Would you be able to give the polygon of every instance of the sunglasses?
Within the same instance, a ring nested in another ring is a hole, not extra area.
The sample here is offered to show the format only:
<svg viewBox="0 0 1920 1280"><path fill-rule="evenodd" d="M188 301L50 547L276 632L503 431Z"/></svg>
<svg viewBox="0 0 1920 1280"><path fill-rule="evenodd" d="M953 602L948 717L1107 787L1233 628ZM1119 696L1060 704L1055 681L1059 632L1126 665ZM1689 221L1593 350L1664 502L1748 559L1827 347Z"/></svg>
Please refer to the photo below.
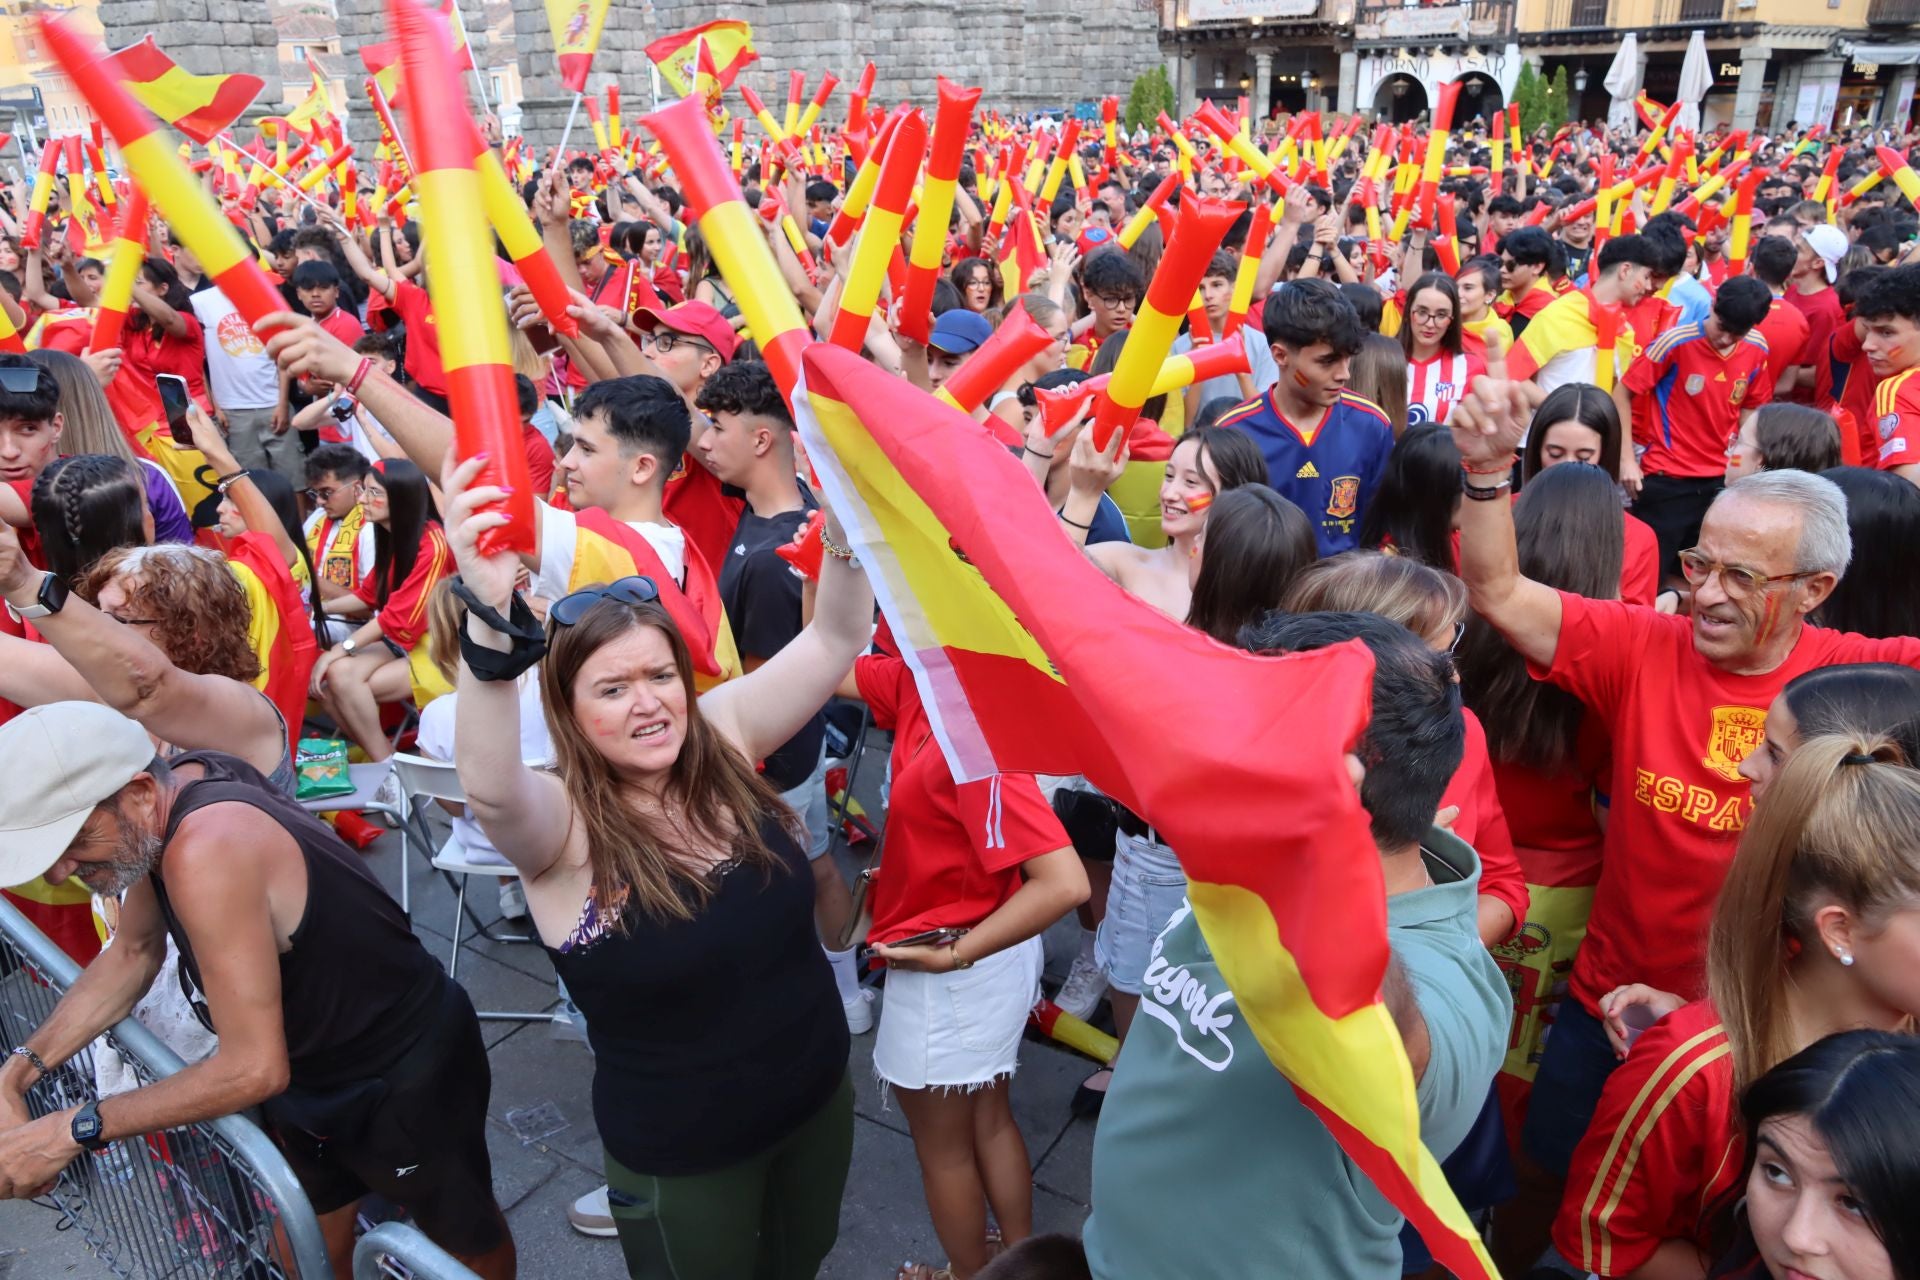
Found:
<svg viewBox="0 0 1920 1280"><path fill-rule="evenodd" d="M11 394L31 394L36 390L43 375L43 371L38 365L28 367L10 366L0 366L0 388Z"/></svg>
<svg viewBox="0 0 1920 1280"><path fill-rule="evenodd" d="M632 607L655 602L660 598L654 581L646 576L634 575L622 578L608 585L587 587L570 593L553 604L548 611L549 621L562 626L576 626L597 603L609 599L626 606Z"/></svg>

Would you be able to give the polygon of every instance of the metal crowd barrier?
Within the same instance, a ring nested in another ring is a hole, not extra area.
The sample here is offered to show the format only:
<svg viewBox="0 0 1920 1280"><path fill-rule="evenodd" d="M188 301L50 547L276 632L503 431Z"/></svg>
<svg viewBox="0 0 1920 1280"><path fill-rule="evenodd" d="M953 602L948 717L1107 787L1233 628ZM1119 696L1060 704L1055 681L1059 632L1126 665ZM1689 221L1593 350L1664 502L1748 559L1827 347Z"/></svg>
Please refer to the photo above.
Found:
<svg viewBox="0 0 1920 1280"><path fill-rule="evenodd" d="M413 1280L476 1280L474 1273L412 1226L398 1222L386 1222L361 1237L355 1249L353 1263L353 1280L385 1280L392 1277L409 1277Z"/></svg>
<svg viewBox="0 0 1920 1280"><path fill-rule="evenodd" d="M111 1276L224 1280L329 1280L332 1274L312 1205L279 1150L257 1126L240 1115L117 1142L100 1155L82 1155L65 1171L48 1197ZM78 967L10 904L0 897L0 1045L18 1045L43 1022L78 975ZM28 1092L28 1107L34 1118L82 1104L98 1096L91 1047L62 1065ZM109 1041L143 1085L174 1073L185 1064L144 1027L129 1017L109 1032Z"/></svg>

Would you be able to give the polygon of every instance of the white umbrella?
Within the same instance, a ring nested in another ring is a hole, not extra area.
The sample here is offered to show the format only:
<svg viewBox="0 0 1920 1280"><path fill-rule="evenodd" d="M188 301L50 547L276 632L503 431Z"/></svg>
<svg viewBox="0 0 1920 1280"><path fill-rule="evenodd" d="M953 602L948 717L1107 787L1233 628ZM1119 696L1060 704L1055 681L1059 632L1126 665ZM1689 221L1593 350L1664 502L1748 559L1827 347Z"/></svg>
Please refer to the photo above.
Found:
<svg viewBox="0 0 1920 1280"><path fill-rule="evenodd" d="M1681 105L1673 126L1697 133L1700 125L1700 103L1715 81L1703 33L1696 29L1692 33L1680 74L1678 97Z"/></svg>
<svg viewBox="0 0 1920 1280"><path fill-rule="evenodd" d="M1640 86L1640 64L1637 35L1629 30L1609 69L1603 82L1611 97L1608 122L1610 128L1632 131L1636 120L1634 101Z"/></svg>

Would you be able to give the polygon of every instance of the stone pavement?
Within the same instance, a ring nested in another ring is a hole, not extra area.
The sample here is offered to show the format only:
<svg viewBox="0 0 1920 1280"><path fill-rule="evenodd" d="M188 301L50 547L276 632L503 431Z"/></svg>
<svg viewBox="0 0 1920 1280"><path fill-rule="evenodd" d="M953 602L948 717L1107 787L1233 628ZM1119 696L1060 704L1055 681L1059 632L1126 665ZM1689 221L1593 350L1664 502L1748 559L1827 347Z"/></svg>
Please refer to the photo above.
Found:
<svg viewBox="0 0 1920 1280"><path fill-rule="evenodd" d="M565 1221L568 1204L603 1181L590 1100L591 1058L584 1044L556 1037L550 1024L491 1022L483 1026L494 1074L489 1133L497 1193L517 1240L523 1277L614 1280L625 1275L617 1242L580 1236ZM890 1280L902 1260L944 1261L928 1219L911 1141L901 1112L883 1104L871 1071L872 1033L855 1038L849 1066L856 1085L855 1151L837 1246L820 1275L841 1280ZM1013 1089L1013 1106L1035 1167L1036 1230L1077 1232L1086 1215L1090 1189L1091 1121L1070 1121L1068 1099L1094 1065L1075 1053L1029 1037ZM558 1003L553 969L539 947L463 936L458 976L480 1010L550 1010ZM52 1211L26 1203L0 1201L0 1280L45 1280L106 1274ZM450 957L454 896L415 849L410 866L414 930L443 963ZM1050 984L1063 976L1076 937L1069 920L1048 936ZM396 892L400 862L399 838L388 834L374 848L369 862ZM483 921L498 921L494 881L475 877L468 900ZM885 756L871 753L861 782L880 777ZM858 788L869 812L878 812L877 799L865 784ZM845 871L855 866L837 846Z"/></svg>

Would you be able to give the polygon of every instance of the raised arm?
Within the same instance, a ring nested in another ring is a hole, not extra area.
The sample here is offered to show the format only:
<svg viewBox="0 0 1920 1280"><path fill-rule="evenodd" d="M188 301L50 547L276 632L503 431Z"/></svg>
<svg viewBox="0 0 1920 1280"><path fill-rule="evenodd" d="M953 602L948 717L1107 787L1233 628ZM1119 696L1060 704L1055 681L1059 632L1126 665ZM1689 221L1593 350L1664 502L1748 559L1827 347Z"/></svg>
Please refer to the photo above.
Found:
<svg viewBox="0 0 1920 1280"><path fill-rule="evenodd" d="M528 768L520 756L519 693L515 682L480 680L462 659L458 676L459 711L455 725L454 761L472 814L492 841L529 881L553 867L565 846L573 818L565 792L557 777ZM478 511L481 506L505 496L498 488L467 488L478 474L482 460L472 459L444 472L443 488L447 496L445 531L460 572L460 582L506 619L521 563L511 551L482 555L476 544L481 532L505 524L504 513ZM511 639L470 614L465 621L466 635L477 644L504 652L511 648Z"/></svg>
<svg viewBox="0 0 1920 1280"><path fill-rule="evenodd" d="M389 376L371 367L358 389L358 396L415 464L430 475L438 475L453 443L452 420L432 409ZM296 375L314 375L344 388L353 378L363 358L310 318L288 312L277 312L262 320L256 330L266 341L267 353L286 371Z"/></svg>
<svg viewBox="0 0 1920 1280"><path fill-rule="evenodd" d="M300 548L295 544L278 515L255 483L228 450L224 436L206 414L190 401L188 409L188 420L195 446L200 449L217 476L235 476L225 489L250 531L264 533L272 540L283 561L290 569L301 562Z"/></svg>
<svg viewBox="0 0 1920 1280"><path fill-rule="evenodd" d="M272 703L251 686L229 678L184 672L134 627L116 622L74 594L59 612L36 619L35 626L57 655L80 676L99 700L135 720L162 741L184 748L212 748L231 752L268 774L278 765L287 750L287 734ZM12 528L0 526L0 594L17 609L33 605L45 574L27 562ZM42 692L30 700L36 703L51 700Z"/></svg>
<svg viewBox="0 0 1920 1280"><path fill-rule="evenodd" d="M330 211L322 215L322 222L334 236L349 266L362 281L390 301L395 293L395 283L391 275L372 262L354 235L339 216ZM384 222L384 211L380 216Z"/></svg>
<svg viewBox="0 0 1920 1280"><path fill-rule="evenodd" d="M848 557L831 553L825 556L813 616L799 635L754 671L706 692L700 699L700 711L751 760L760 760L789 740L833 695L872 636L874 596L865 575ZM844 547L845 536L829 511L823 534L827 545Z"/></svg>
<svg viewBox="0 0 1920 1280"><path fill-rule="evenodd" d="M1531 398L1528 385L1507 380L1504 357L1490 354L1487 374L1475 381L1467 397L1456 405L1448 424L1467 473L1463 477L1469 489L1496 490L1488 500L1476 499L1471 491L1459 505L1461 575L1468 588L1471 608L1494 626L1526 659L1542 667L1552 664L1563 619L1559 593L1521 575L1510 495L1510 471L1528 417Z"/></svg>

